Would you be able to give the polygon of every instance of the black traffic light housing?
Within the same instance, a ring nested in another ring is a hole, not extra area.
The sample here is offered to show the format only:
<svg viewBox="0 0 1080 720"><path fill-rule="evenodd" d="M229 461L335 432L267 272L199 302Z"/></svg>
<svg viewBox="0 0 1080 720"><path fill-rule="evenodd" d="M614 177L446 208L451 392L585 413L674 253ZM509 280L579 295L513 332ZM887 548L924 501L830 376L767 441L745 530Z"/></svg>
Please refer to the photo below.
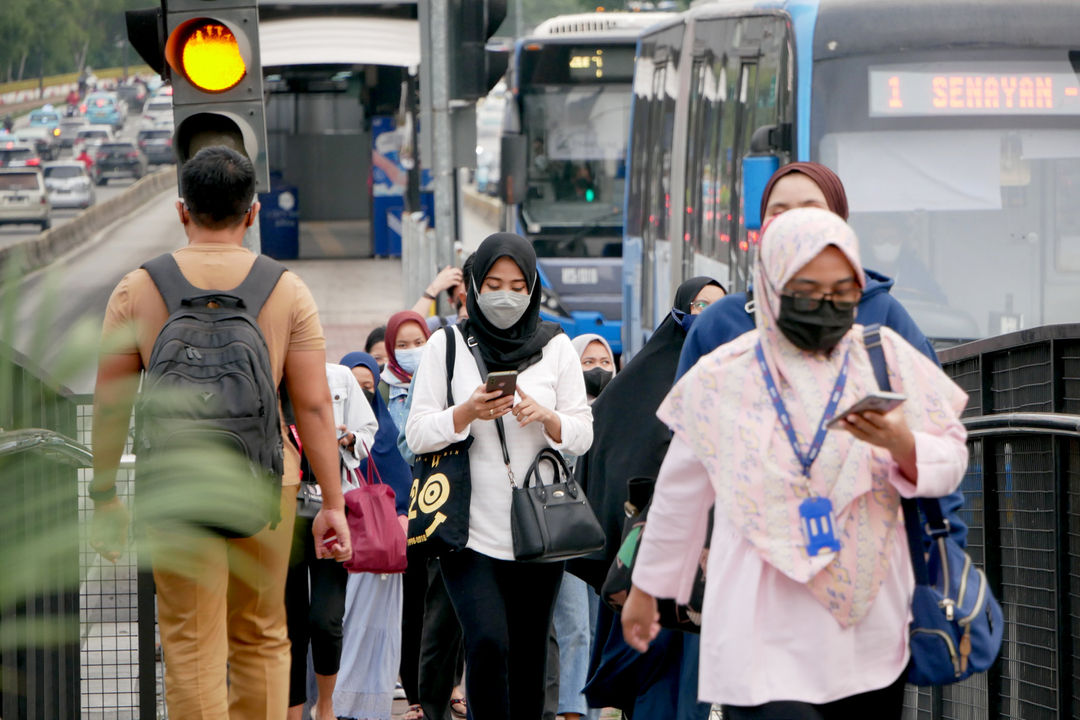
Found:
<svg viewBox="0 0 1080 720"><path fill-rule="evenodd" d="M507 14L507 0L449 0L448 6L450 54L453 66L450 73L450 97L457 99L471 101L485 96L507 69L508 54L487 52L486 48L487 42L499 28Z"/></svg>
<svg viewBox="0 0 1080 720"><path fill-rule="evenodd" d="M266 129L258 30L258 12L256 0L162 0L160 9L127 12L129 36L137 51L155 69L170 79L173 87L174 147L178 160L178 169L201 148L214 145L225 145L246 155L255 166L257 192L269 191L269 174L266 153Z"/></svg>

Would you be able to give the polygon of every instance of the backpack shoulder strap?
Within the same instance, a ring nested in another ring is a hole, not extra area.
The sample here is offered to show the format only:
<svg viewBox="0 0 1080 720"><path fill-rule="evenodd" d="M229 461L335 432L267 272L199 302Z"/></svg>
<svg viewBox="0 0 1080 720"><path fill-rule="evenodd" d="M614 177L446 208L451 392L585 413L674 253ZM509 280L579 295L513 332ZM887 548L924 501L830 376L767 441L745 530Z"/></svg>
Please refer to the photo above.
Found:
<svg viewBox="0 0 1080 720"><path fill-rule="evenodd" d="M184 276L175 259L171 253L164 253L144 263L141 268L147 271L164 300L169 314L176 312L181 307L183 299L207 292L192 285Z"/></svg>
<svg viewBox="0 0 1080 720"><path fill-rule="evenodd" d="M261 254L256 256L256 260L244 281L237 287L226 294L237 296L243 301L245 309L252 317L256 318L286 269L283 264L267 256Z"/></svg>
<svg viewBox="0 0 1080 720"><path fill-rule="evenodd" d="M864 327L863 333L864 343L870 358L879 389L886 391L891 390L891 384L888 377L887 365L881 342L881 324L872 324Z"/></svg>
<svg viewBox="0 0 1080 720"><path fill-rule="evenodd" d="M918 509L921 509L927 520L927 530L933 535L948 533L948 524L943 516L939 500L934 498L902 499L901 504L905 519L905 526L913 568L917 584L924 585L930 584L924 557L925 537L926 533L919 523ZM887 365L881 342L881 324L873 324L864 327L864 341L879 388L886 391L892 390L888 376Z"/></svg>

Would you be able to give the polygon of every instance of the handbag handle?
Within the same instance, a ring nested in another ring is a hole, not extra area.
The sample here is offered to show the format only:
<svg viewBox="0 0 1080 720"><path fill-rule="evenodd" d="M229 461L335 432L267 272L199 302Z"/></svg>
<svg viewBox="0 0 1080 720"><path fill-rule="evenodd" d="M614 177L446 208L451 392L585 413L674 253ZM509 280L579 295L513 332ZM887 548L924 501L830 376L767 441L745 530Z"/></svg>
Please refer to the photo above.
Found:
<svg viewBox="0 0 1080 720"><path fill-rule="evenodd" d="M371 484L376 481L380 484L385 484L381 477L372 455L369 449L363 441L361 441L361 445L365 451L367 463L366 468L367 483Z"/></svg>
<svg viewBox="0 0 1080 720"><path fill-rule="evenodd" d="M542 495L547 494L540 476L540 467L542 462L546 461L551 465L555 475L555 482L563 481L572 497L576 499L578 494L577 486L570 473L568 465L562 455L549 447L546 447L539 451L528 471L523 486L524 490L530 488L534 477L536 481L536 485L540 490Z"/></svg>

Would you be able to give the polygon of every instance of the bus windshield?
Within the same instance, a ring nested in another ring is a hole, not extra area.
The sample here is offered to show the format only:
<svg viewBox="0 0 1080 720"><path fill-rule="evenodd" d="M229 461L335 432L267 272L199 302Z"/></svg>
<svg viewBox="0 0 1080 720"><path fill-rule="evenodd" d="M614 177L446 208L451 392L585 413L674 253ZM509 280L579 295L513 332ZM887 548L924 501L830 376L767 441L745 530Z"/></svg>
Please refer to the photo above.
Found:
<svg viewBox="0 0 1080 720"><path fill-rule="evenodd" d="M523 205L527 223L545 226L579 226L583 224L621 227L626 163L627 132L631 100L630 84L611 84L559 86L533 86L522 90L523 128L528 140L528 193Z"/></svg>
<svg viewBox="0 0 1080 720"><path fill-rule="evenodd" d="M974 339L1041 325L1075 321L1075 309L1080 303L1080 137L1075 118L1054 116L1080 114L1080 102L1067 114L1056 100L1051 112L1022 112L1038 108L994 108L992 114L972 111L977 84L964 82L952 98L946 76L937 106L932 85L922 105L896 96L921 114L916 123L894 118L886 124L859 123L855 130L831 124L819 141L819 160L837 171L847 189L853 227L859 235L863 266L895 279L892 295L901 301L928 338L946 342ZM950 102L966 112L925 120L936 106L946 111ZM870 116L889 96L875 99L871 88ZM1054 87L1062 99L1071 100L1076 92ZM980 73L959 74L966 81ZM998 74L999 82L1007 83L1007 75ZM1052 105L1047 95L1044 110Z"/></svg>

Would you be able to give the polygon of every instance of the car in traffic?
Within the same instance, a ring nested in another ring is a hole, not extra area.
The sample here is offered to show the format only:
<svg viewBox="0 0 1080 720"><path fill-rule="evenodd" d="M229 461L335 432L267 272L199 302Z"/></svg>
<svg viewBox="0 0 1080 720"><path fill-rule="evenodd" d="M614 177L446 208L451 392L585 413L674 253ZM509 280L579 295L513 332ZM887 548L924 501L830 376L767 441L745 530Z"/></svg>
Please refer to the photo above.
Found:
<svg viewBox="0 0 1080 720"><path fill-rule="evenodd" d="M60 113L52 108L53 107L48 105L43 108L38 109L31 112L29 118L29 127L41 127L45 128L50 132L57 130L59 126L61 118Z"/></svg>
<svg viewBox="0 0 1080 720"><path fill-rule="evenodd" d="M118 132L124 126L124 115L119 100L110 93L96 92L88 96L86 100L86 118L89 123L97 125L108 125Z"/></svg>
<svg viewBox="0 0 1080 720"><path fill-rule="evenodd" d="M121 177L129 177L138 180L144 175L147 169L147 159L134 141L112 141L100 144L94 155L94 162L92 170L95 182L99 185L105 185L110 178Z"/></svg>
<svg viewBox="0 0 1080 720"><path fill-rule="evenodd" d="M42 126L30 126L16 130L15 135L17 140L33 146L41 159L46 160L52 160L58 157L61 147L58 127L54 131Z"/></svg>
<svg viewBox="0 0 1080 720"><path fill-rule="evenodd" d="M158 127L154 128L145 128L139 131L136 137L136 142L146 157L148 164L176 164L176 158L173 147L173 133L171 128Z"/></svg>
<svg viewBox="0 0 1080 720"><path fill-rule="evenodd" d="M78 131L81 129L90 127L84 117L66 117L62 119L59 127L60 133L58 138L61 148L69 148L73 147Z"/></svg>
<svg viewBox="0 0 1080 720"><path fill-rule="evenodd" d="M158 96L147 101L143 109L142 118L142 125L145 127L153 127L167 124L171 126L173 119L173 107L171 98L166 96Z"/></svg>
<svg viewBox="0 0 1080 720"><path fill-rule="evenodd" d="M76 132L76 136L73 145L73 154L78 156L84 149L92 155L95 147L104 142L111 142L114 138L114 134L110 128L102 126L95 126L87 125Z"/></svg>
<svg viewBox="0 0 1080 720"><path fill-rule="evenodd" d="M43 231L50 227L50 216L51 207L40 168L0 168L0 224L38 224Z"/></svg>
<svg viewBox="0 0 1080 720"><path fill-rule="evenodd" d="M116 92L117 96L127 104L130 112L140 112L143 108L148 96L147 92L144 86L141 82L136 81L132 83L118 85Z"/></svg>
<svg viewBox="0 0 1080 720"><path fill-rule="evenodd" d="M40 165L41 161L33 145L15 140L6 140L0 146L0 168L13 167L34 167Z"/></svg>
<svg viewBox="0 0 1080 720"><path fill-rule="evenodd" d="M84 164L74 160L45 163L42 167L42 173L51 206L55 208L86 208L94 204L96 198L92 180Z"/></svg>

